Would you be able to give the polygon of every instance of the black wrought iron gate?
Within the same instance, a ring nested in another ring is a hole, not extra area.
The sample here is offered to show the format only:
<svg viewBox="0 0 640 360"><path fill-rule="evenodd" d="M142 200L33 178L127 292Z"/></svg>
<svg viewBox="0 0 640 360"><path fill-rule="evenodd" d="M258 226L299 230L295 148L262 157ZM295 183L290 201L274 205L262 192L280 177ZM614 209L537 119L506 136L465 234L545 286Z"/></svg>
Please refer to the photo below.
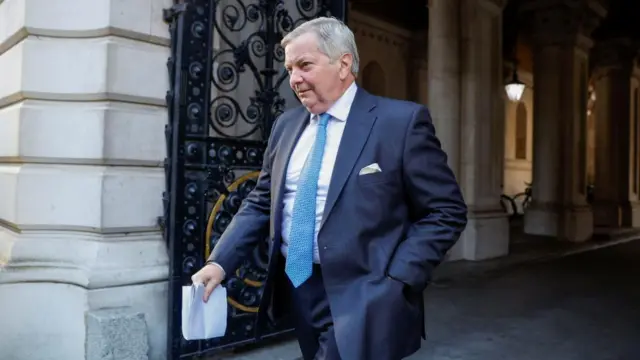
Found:
<svg viewBox="0 0 640 360"><path fill-rule="evenodd" d="M324 15L344 18L346 14L346 0L185 0L177 3L164 14L171 31L171 56L167 62L171 88L166 95L170 121L166 127L167 158L165 162L166 190L163 197L165 209L162 224L170 255L168 359L181 359L254 342L254 326L266 273L266 247L259 247L227 281L229 319L226 337L204 341L185 341L181 332L181 308L182 286L190 284L190 276L201 267L245 197L254 186L261 163L263 150L274 120L281 112L298 103L287 84L287 74L283 69L284 52L279 43L283 35L305 20ZM270 329L266 337L276 336L290 331L290 326Z"/></svg>

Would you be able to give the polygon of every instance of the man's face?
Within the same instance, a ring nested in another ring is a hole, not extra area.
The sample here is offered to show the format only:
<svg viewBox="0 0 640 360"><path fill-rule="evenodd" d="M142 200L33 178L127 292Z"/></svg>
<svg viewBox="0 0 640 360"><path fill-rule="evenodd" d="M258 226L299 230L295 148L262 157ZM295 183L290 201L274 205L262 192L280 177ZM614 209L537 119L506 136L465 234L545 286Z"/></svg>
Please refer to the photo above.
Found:
<svg viewBox="0 0 640 360"><path fill-rule="evenodd" d="M343 81L349 73L350 59L341 59L332 63L328 57L319 50L316 36L312 33L306 33L292 40L285 48L285 66L290 75L290 85L304 106L313 114L325 113L333 103L341 96L343 91Z"/></svg>

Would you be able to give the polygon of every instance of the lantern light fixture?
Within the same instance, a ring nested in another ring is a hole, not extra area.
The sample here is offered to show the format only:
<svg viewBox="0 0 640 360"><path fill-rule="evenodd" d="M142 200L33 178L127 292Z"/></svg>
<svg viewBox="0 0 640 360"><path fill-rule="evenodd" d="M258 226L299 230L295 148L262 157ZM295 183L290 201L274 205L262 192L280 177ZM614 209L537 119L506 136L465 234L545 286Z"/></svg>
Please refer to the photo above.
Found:
<svg viewBox="0 0 640 360"><path fill-rule="evenodd" d="M514 68L513 75L511 80L505 86L506 93L509 100L515 102L519 102L524 92L526 85L519 80L517 74L517 69Z"/></svg>

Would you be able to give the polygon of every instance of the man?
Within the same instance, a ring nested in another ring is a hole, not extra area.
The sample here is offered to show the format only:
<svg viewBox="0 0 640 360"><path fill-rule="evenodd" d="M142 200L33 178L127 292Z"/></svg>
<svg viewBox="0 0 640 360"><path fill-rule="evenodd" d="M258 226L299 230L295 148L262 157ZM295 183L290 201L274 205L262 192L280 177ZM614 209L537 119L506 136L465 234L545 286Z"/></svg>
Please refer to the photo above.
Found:
<svg viewBox="0 0 640 360"><path fill-rule="evenodd" d="M424 335L423 293L435 268L458 239L466 224L466 205L436 135L427 108L417 104L373 96L356 86L359 58L353 34L342 22L332 18L319 18L300 25L282 40L291 86L303 105L282 114L274 125L265 153L263 167L256 185L218 242L205 266L193 276L193 281L206 283L205 302L215 286L231 273L260 241L269 240L269 275L265 285L259 317L276 321L290 310L296 323L296 332L304 359L397 360L416 352Z"/></svg>

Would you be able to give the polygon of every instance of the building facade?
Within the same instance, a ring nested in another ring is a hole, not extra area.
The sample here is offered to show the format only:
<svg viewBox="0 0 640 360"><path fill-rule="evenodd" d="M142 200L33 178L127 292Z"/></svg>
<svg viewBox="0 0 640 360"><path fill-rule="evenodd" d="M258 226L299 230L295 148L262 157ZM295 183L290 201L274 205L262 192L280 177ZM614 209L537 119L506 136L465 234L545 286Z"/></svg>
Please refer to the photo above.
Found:
<svg viewBox="0 0 640 360"><path fill-rule="evenodd" d="M167 74L170 40L162 10L172 5L171 0L100 1L62 0L0 0L0 319L0 357L10 359L96 359L109 353L156 360L167 358L168 253L157 222L163 211L166 98L170 86ZM588 241L595 230L638 227L640 192L640 73L637 30L625 16L638 6L622 1L613 6L606 1L464 0L431 0L424 4L406 1L395 14L386 6L355 0L349 4L348 23L355 33L361 57L359 85L376 94L428 104L439 137L461 185L470 210L468 227L448 259L482 260L507 255L513 238L507 213L501 204L501 194L515 196L532 183L532 200L524 213L523 232L553 241ZM515 68L526 88L519 102L508 101L504 88Z"/></svg>

